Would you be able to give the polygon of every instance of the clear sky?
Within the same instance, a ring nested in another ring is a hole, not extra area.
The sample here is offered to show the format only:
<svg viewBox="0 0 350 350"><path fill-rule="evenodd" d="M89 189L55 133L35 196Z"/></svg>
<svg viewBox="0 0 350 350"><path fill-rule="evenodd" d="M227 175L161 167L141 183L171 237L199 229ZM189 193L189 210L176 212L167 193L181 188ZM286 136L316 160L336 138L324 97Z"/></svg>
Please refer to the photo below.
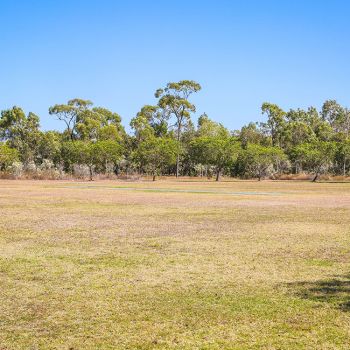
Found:
<svg viewBox="0 0 350 350"><path fill-rule="evenodd" d="M275 102L285 109L314 105L319 109L324 99L334 99L350 107L350 0L211 0L179 0L175 1L145 0L40 0L0 0L0 110L16 105L40 115L43 129L64 127L46 112L49 106L76 97L92 100L95 104L110 108L122 116L125 126L143 105L155 103L154 91L168 82L185 79L196 80L202 85L202 90L193 100L197 106L196 117L205 112L213 119L223 123L231 129L236 129L250 121L261 120L260 107L263 101Z"/></svg>

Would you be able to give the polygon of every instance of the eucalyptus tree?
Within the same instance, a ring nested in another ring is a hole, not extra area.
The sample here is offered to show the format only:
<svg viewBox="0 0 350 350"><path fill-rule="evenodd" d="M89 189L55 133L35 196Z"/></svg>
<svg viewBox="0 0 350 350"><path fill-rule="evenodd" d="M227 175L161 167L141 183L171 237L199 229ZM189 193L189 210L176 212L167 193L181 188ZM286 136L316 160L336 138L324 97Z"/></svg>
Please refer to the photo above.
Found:
<svg viewBox="0 0 350 350"><path fill-rule="evenodd" d="M350 139L346 139L337 144L336 159L340 161L338 162L341 164L340 168L344 177L345 177L350 166Z"/></svg>
<svg viewBox="0 0 350 350"><path fill-rule="evenodd" d="M66 126L66 132L72 141L80 139L81 140L116 140L121 141L125 135L125 131L121 124L121 117L117 114L105 108L99 107L92 107L93 103L89 100L85 100L76 98L68 101L67 104L57 104L49 108L49 113L56 116L60 120L64 122Z"/></svg>
<svg viewBox="0 0 350 350"><path fill-rule="evenodd" d="M238 133L238 137L240 141L243 148L248 148L246 147L250 144L265 144L266 142L266 138L258 127L256 123L251 122L247 125L243 126L239 132Z"/></svg>
<svg viewBox="0 0 350 350"><path fill-rule="evenodd" d="M134 135L136 143L136 147L141 142L146 139L150 136L155 134L154 130L150 124L148 119L143 115L138 115L132 119L130 123L130 125L134 132Z"/></svg>
<svg viewBox="0 0 350 350"><path fill-rule="evenodd" d="M10 147L18 149L21 161L25 163L36 160L38 143L40 137L39 122L39 117L30 111L27 116L21 108L15 106L11 109L5 110L1 112L0 125L0 141L6 141Z"/></svg>
<svg viewBox="0 0 350 350"><path fill-rule="evenodd" d="M262 113L267 115L267 121L261 124L262 129L271 137L272 146L277 146L282 147L282 139L283 131L285 127L285 120L284 118L286 114L280 107L275 104L264 102L261 107Z"/></svg>
<svg viewBox="0 0 350 350"><path fill-rule="evenodd" d="M281 161L285 161L287 158L282 149L278 147L267 146L263 146L258 144L249 144L246 148L242 150L238 157L237 163L238 163L240 175L248 176L257 177L259 181L264 177L268 175L271 168L275 166L275 169Z"/></svg>
<svg viewBox="0 0 350 350"><path fill-rule="evenodd" d="M114 170L121 159L124 151L123 146L119 142L111 140L101 140L103 141L91 142L88 143L88 156L87 158L90 171L90 178L92 181L92 169L95 168L99 172L107 172L108 165L112 165Z"/></svg>
<svg viewBox="0 0 350 350"><path fill-rule="evenodd" d="M192 140L190 144L190 153L193 159L194 159L199 163L207 166L211 166L215 167L216 177L216 181L219 181L222 171L233 163L237 157L240 149L240 144L235 137L231 136L228 130L221 124L210 120L206 114L204 114L199 118L198 123L197 137Z"/></svg>
<svg viewBox="0 0 350 350"><path fill-rule="evenodd" d="M232 164L236 159L239 153L240 145L235 138L230 136L226 137L214 136L201 136L194 139L191 143L191 153L195 160L196 159L198 163L209 165L215 167L216 177L216 181L219 181L221 173L224 169Z"/></svg>
<svg viewBox="0 0 350 350"><path fill-rule="evenodd" d="M58 120L63 121L66 126L66 131L70 139L73 140L76 138L76 126L77 120L79 115L94 104L89 100L85 100L76 98L71 100L70 100L65 104L57 104L49 108L49 114L56 116Z"/></svg>
<svg viewBox="0 0 350 350"><path fill-rule="evenodd" d="M143 140L138 146L135 156L138 159L140 163L144 164L146 171L152 174L153 178L153 181L155 181L157 175L161 175L164 169L176 163L176 157L178 153L179 145L178 141L168 137L156 137L152 135L147 138Z"/></svg>
<svg viewBox="0 0 350 350"><path fill-rule="evenodd" d="M86 165L89 169L90 180L93 179L94 170L101 172L105 172L107 168L108 164L112 164L114 168L121 159L123 154L123 147L119 142L110 140L104 140L95 142L78 140L73 142L71 140L63 142L61 152L66 171L73 171L73 165Z"/></svg>
<svg viewBox="0 0 350 350"><path fill-rule="evenodd" d="M155 93L155 97L158 98L158 105L161 109L165 120L174 120L170 125L170 127L174 128L176 140L180 143L181 141L181 135L184 128L190 124L190 115L196 111L196 106L189 101L189 96L201 90L201 86L197 82L190 80L183 80L181 81L168 83L164 89L158 89ZM176 158L176 177L179 177L180 148Z"/></svg>
<svg viewBox="0 0 350 350"><path fill-rule="evenodd" d="M121 119L120 115L105 108L101 107L94 107L91 109L87 109L83 111L78 115L76 125L76 129L78 138L82 140L90 140L95 141L106 140L110 140L122 142L126 134L124 129L121 123Z"/></svg>
<svg viewBox="0 0 350 350"><path fill-rule="evenodd" d="M316 136L312 128L308 123L308 116L306 111L300 109L294 110L292 109L286 113L286 122L284 126L283 134L282 139L283 137L283 147L287 150L299 144L303 143L308 142L315 138Z"/></svg>
<svg viewBox="0 0 350 350"><path fill-rule="evenodd" d="M314 173L314 177L312 181L315 182L318 178L321 173L326 171L333 163L336 152L336 142L322 141L317 140L312 142L308 143L301 144L295 147L292 153L295 158L299 160L308 171Z"/></svg>
<svg viewBox="0 0 350 350"><path fill-rule="evenodd" d="M321 114L324 121L328 121L331 126L336 133L343 133L346 137L350 137L350 110L341 106L337 101L333 100L328 100L323 103Z"/></svg>
<svg viewBox="0 0 350 350"><path fill-rule="evenodd" d="M57 166L61 161L61 150L63 139L62 134L56 131L47 131L45 132L41 132L38 142L38 158L41 162L45 160L50 160Z"/></svg>
<svg viewBox="0 0 350 350"><path fill-rule="evenodd" d="M159 107L159 106L150 105L146 105L141 108L140 112L137 113L137 117L145 117L147 121L150 126L154 131L155 136L160 137L164 137L168 135L168 122L166 116L163 112Z"/></svg>
<svg viewBox="0 0 350 350"><path fill-rule="evenodd" d="M198 119L197 136L229 136L230 134L227 128L226 128L220 123L214 121L210 119L206 113L203 113Z"/></svg>

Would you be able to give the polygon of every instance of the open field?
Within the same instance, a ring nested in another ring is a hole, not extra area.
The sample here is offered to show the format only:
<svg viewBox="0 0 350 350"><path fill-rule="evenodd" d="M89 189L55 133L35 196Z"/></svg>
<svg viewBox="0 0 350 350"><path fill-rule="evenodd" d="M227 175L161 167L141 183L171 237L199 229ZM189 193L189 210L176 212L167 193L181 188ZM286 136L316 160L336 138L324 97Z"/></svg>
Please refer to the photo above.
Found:
<svg viewBox="0 0 350 350"><path fill-rule="evenodd" d="M145 182L120 182L0 181L0 349L205 349L350 349L350 183L268 182L177 182L173 181Z"/></svg>

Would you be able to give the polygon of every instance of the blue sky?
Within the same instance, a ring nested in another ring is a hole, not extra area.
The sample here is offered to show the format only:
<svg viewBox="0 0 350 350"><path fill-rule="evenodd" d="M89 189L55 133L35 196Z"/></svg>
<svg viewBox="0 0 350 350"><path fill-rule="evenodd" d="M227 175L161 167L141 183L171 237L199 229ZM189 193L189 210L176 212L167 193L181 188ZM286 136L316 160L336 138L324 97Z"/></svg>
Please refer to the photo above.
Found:
<svg viewBox="0 0 350 350"><path fill-rule="evenodd" d="M47 114L48 106L77 97L89 99L120 114L125 126L143 105L155 103L154 91L168 82L189 78L202 84L202 91L192 98L198 109L195 118L205 111L212 119L223 123L233 130L253 120L261 120L260 107L263 101L275 102L285 109L314 105L319 108L325 99L335 99L350 107L350 21L350 2L339 0L255 0L217 0L137 1L87 0L33 1L0 0L0 110L16 105L39 114L43 129L62 128L62 124Z"/></svg>

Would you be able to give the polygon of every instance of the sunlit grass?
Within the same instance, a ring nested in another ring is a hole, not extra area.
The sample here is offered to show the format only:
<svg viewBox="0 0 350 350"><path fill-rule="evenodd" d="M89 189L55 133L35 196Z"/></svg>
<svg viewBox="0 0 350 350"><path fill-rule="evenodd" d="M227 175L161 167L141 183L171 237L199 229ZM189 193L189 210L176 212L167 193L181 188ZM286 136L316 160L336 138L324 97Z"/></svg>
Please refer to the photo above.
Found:
<svg viewBox="0 0 350 350"><path fill-rule="evenodd" d="M350 349L350 247L350 184L314 184L303 182L192 182L169 181L130 183L101 182L83 183L2 181L0 187L0 349L267 349ZM116 187L129 189L112 190Z"/></svg>

